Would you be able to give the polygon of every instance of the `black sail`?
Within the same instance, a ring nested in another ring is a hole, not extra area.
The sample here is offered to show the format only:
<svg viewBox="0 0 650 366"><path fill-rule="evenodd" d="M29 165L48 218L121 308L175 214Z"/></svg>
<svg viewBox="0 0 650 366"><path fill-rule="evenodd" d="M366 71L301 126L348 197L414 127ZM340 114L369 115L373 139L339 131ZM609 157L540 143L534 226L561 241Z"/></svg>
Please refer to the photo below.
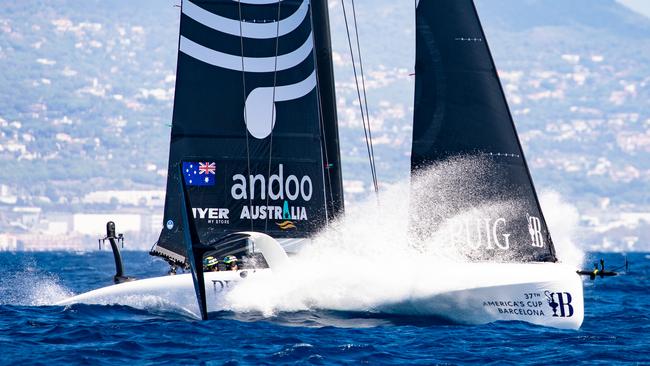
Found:
<svg viewBox="0 0 650 366"><path fill-rule="evenodd" d="M183 178L188 191L198 236L202 245L207 245L230 233L244 231L264 232L276 238L307 238L322 228L332 213L342 210L339 156L337 151L324 150L338 141L334 106L321 104L321 100L335 100L332 88L319 91L319 85L334 82L318 68L321 63L331 68L331 55L314 51L328 47L314 42L329 42L329 35L313 34L324 29L312 25L313 11L321 9L326 0L317 0L313 9L310 0L261 1L257 0L184 0L182 5L177 73L163 230L151 254L162 256L173 262L187 265L187 254L183 238L182 211L179 187ZM320 111L327 108L327 119Z"/></svg>
<svg viewBox="0 0 650 366"><path fill-rule="evenodd" d="M412 211L412 226L423 241L427 235L447 229L458 239L452 240L466 256L477 259L513 261L555 261L555 251L539 203L499 78L474 5L473 0L419 0L416 12L416 76L413 145L411 163L414 176L426 176L414 179L416 200L425 201L428 205L417 205ZM435 166L434 172L425 173L430 166Z"/></svg>

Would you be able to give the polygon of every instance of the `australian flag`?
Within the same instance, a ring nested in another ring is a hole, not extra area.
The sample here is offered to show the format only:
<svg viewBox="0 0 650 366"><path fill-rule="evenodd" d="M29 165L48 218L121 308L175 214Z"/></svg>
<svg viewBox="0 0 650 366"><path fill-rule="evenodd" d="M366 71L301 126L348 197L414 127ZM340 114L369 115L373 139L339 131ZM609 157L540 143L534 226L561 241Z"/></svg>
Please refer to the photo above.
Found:
<svg viewBox="0 0 650 366"><path fill-rule="evenodd" d="M183 173L186 185L191 186L214 186L216 183L216 162L183 162Z"/></svg>

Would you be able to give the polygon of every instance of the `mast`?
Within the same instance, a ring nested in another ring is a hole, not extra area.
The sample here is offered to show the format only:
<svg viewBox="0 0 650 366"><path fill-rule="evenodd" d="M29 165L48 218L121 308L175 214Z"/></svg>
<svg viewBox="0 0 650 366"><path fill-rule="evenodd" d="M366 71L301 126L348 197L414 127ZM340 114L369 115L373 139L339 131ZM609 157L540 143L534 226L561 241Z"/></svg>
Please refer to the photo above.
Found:
<svg viewBox="0 0 650 366"><path fill-rule="evenodd" d="M416 75L414 125L411 165L414 174L446 162L453 162L466 171L431 183L433 185L450 185L450 179L456 179L446 192L450 197L436 196L438 209L447 209L454 205L454 214L462 214L478 208L481 216L472 218L474 223L459 224L474 248L469 250L471 258L492 259L510 261L555 261L555 250L537 196L506 99L473 0L423 0L418 3L416 11ZM438 218L434 221L414 223L416 230L444 225L447 218ZM416 211L414 216L423 217L425 213ZM454 203L449 205L443 201L452 199Z"/></svg>
<svg viewBox="0 0 650 366"><path fill-rule="evenodd" d="M232 233L247 231L263 232L277 239L305 239L322 229L334 211L342 210L342 199L335 104L328 29L312 22L312 13L321 21L327 18L325 0L315 1L319 9L312 10L311 0L260 1L256 0L184 0L182 9L177 73L163 230L151 254L161 256L173 263L188 265L188 255L184 240L183 208L178 187L183 182L188 190L187 200L201 245L209 245Z"/></svg>
<svg viewBox="0 0 650 366"><path fill-rule="evenodd" d="M325 172L326 186L328 193L327 202L331 220L344 212L344 201L341 168L341 163L335 87L330 28L328 4L327 0L312 0L312 5L316 59L317 63L317 71L320 94L320 101L323 125L324 144L323 149L326 160Z"/></svg>

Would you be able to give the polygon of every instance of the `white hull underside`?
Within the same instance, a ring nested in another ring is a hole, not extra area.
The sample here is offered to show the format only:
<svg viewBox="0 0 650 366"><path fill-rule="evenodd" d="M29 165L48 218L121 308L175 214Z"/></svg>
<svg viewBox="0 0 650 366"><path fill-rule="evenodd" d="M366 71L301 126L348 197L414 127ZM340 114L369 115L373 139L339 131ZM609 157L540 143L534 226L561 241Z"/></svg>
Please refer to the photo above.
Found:
<svg viewBox="0 0 650 366"><path fill-rule="evenodd" d="M584 319L583 283L572 267L551 263L527 264L477 263L441 269L440 276L435 278L405 279L405 284L412 288L410 296L397 300L389 300L370 309L332 309L350 311L369 311L387 314L443 318L461 324L482 324L498 321L522 321L545 326L568 329L579 329ZM181 274L140 280L106 287L70 298L56 304L63 305L78 303L111 305L115 304L131 306L136 308L171 307L195 315L199 313L191 274ZM224 294L241 281L254 281L256 277L272 276L272 270L248 271L245 279L240 276L240 272L214 272L206 273L205 279L209 312L229 310L224 300Z"/></svg>

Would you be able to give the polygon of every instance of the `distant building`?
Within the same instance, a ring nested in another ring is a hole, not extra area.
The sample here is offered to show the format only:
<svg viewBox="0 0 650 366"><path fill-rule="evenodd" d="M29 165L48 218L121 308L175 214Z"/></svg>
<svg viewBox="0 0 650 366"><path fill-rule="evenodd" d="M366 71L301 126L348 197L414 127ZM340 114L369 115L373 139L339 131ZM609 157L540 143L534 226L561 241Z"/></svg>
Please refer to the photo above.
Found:
<svg viewBox="0 0 650 366"><path fill-rule="evenodd" d="M17 197L14 195L12 195L9 186L3 184L1 185L0 186L0 204L14 205L17 201Z"/></svg>
<svg viewBox="0 0 650 366"><path fill-rule="evenodd" d="M68 250L81 251L96 250L96 242L91 242L83 240L83 238L75 236L63 235L24 234L20 234L13 237L17 242L16 248L13 250L26 251L70 251Z"/></svg>
<svg viewBox="0 0 650 366"><path fill-rule="evenodd" d="M21 226L25 228L31 228L39 223L42 211L41 207L13 207L12 211L18 221L16 222L17 226Z"/></svg>
<svg viewBox="0 0 650 366"><path fill-rule="evenodd" d="M51 235L64 235L68 233L70 229L70 225L65 221L48 221L47 220L45 229L42 231L46 234Z"/></svg>
<svg viewBox="0 0 650 366"><path fill-rule="evenodd" d="M17 250L17 240L16 236L12 235L4 234L0 234L0 251L13 251Z"/></svg>
<svg viewBox="0 0 650 366"><path fill-rule="evenodd" d="M118 203L124 205L158 207L164 206L165 196L165 191L160 190L150 190L148 191L96 191L86 194L81 201L85 204L103 204Z"/></svg>
<svg viewBox="0 0 650 366"><path fill-rule="evenodd" d="M79 234L99 237L105 234L105 229L107 221L113 221L116 225L117 231L121 233L132 232L140 232L142 229L142 216L138 214L73 214L73 231Z"/></svg>

